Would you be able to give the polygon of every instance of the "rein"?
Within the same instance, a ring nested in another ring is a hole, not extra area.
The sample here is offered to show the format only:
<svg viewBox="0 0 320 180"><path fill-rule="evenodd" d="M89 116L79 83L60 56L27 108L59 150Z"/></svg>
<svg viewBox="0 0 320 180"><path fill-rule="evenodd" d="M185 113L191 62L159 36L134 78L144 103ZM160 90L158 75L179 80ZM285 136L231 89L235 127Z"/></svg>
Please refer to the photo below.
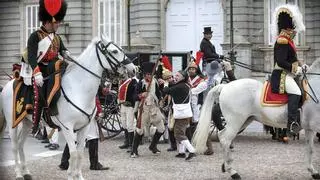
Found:
<svg viewBox="0 0 320 180"><path fill-rule="evenodd" d="M304 69L302 72L303 72L303 78L301 79L305 79L307 83L309 88L311 91L312 95L308 92L304 90L307 95L317 104L319 103L319 100L310 84L307 78L307 75L320 75L320 73L306 73ZM247 69L258 72L269 73L269 74L272 72L266 71L256 70L252 68L251 69L251 65L248 65L248 64L237 61L232 61L231 59L227 58L226 57L226 61L231 62L232 62L236 65L241 67Z"/></svg>
<svg viewBox="0 0 320 180"><path fill-rule="evenodd" d="M100 41L96 44L95 49L96 47L96 54L98 58L100 66L104 69L106 70L108 69L103 66L99 53L99 51L104 55L112 70L116 73L117 73L118 68L124 65L131 63L131 62L129 59L125 59L125 55L123 61L120 62L109 52L107 48L112 44L115 46L119 49L120 49L117 45L112 42L110 42L106 45L102 44L102 42ZM91 114L88 113L79 107L69 99L64 90L62 86L61 85L61 89L64 96L68 103L69 103L82 113L86 115L89 120L89 123L96 110L96 105L94 108ZM68 55L65 59L69 61L74 63L92 75L97 78L101 81L102 77L93 72L76 61L71 57L69 56ZM49 76L51 76L57 73L61 73L60 72L56 72L52 74L51 74L45 78L46 79L50 78ZM113 61L107 56L109 56L115 61ZM65 68L62 70L64 71L67 69Z"/></svg>
<svg viewBox="0 0 320 180"><path fill-rule="evenodd" d="M311 90L312 96L309 92L305 91L305 92L317 105L319 102L319 100L310 84L307 78L306 73L303 69L302 73L303 71L303 79L305 79L307 83L309 88Z"/></svg>

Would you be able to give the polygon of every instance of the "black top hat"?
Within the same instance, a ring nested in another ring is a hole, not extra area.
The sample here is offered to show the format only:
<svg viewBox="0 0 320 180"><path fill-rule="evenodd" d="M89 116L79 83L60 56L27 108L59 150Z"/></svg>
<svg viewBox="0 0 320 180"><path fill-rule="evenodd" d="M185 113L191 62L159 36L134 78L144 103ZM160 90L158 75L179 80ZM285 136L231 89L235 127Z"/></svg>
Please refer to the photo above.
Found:
<svg viewBox="0 0 320 180"><path fill-rule="evenodd" d="M277 18L278 18L278 33L280 33L282 29L286 29L289 28L291 29L295 29L295 26L292 20L292 17L286 12L280 12Z"/></svg>
<svg viewBox="0 0 320 180"><path fill-rule="evenodd" d="M202 33L207 34L211 34L213 31L212 32L211 27L204 27L204 32Z"/></svg>

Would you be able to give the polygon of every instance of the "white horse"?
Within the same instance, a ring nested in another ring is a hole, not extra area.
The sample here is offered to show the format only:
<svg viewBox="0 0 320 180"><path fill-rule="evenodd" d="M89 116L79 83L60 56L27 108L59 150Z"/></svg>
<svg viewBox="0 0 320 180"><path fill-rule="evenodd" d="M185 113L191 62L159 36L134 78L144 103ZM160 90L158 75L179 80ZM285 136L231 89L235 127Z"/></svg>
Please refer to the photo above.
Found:
<svg viewBox="0 0 320 180"><path fill-rule="evenodd" d="M70 151L70 164L67 172L68 176L68 180L76 179L77 180L83 180L81 169L81 163L85 142L87 127L90 121L94 120L96 111L95 98L101 80L101 76L104 70L116 71L121 74L127 73L133 76L137 67L129 60L128 60L122 49L112 42L105 35L100 38L94 38L87 48L84 51L74 62L69 64L63 77L62 76L61 86L65 93L62 93L60 98L57 103L58 110L59 114L53 118L54 123L61 127L62 132L68 144ZM29 114L16 128L12 129L13 85L13 80L6 84L2 92L3 104L3 111L9 127L15 161L15 165L16 179L22 180L25 179L32 179L29 171L26 166L25 155L23 147L30 128L32 127L32 118Z"/></svg>
<svg viewBox="0 0 320 180"><path fill-rule="evenodd" d="M202 153L205 149L206 140L208 135L211 117L206 114L211 111L214 103L217 99L220 103L221 110L226 122L226 127L217 133L224 152L224 162L222 165L222 171L230 173L233 179L241 179L240 175L237 172L232 166L231 152L229 148L232 141L236 136L238 132L244 129L254 120L258 121L266 125L281 128L286 128L287 124L287 105L283 105L279 107L266 107L261 105L260 98L263 87L262 83L253 79L240 79L227 84L223 84L216 86L209 91L201 110L200 118L197 129L194 136L193 141L198 152ZM308 169L311 173L314 179L320 179L320 176L317 170L315 170L312 164L313 140L315 132L320 132L320 122L318 121L320 118L320 105L309 99L303 104L301 116L302 128L304 128L306 132L306 137L308 144ZM316 96L320 96L320 76L312 75L308 75L309 82ZM313 73L320 72L320 60L316 60L310 68L309 73Z"/></svg>

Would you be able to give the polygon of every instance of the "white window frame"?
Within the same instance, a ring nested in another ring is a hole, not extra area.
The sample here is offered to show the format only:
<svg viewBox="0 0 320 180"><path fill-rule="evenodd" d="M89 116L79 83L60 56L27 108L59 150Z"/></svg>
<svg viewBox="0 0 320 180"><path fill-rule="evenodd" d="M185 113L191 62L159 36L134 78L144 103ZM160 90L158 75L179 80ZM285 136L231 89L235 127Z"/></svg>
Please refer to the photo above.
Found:
<svg viewBox="0 0 320 180"><path fill-rule="evenodd" d="M124 22L126 21L125 14L126 0L98 0L98 5L97 9L98 9L97 19L98 35L101 33L105 33L112 41L121 46L124 45L125 41L125 26ZM119 6L120 8L117 7Z"/></svg>
<svg viewBox="0 0 320 180"><path fill-rule="evenodd" d="M267 7L268 7L268 27L267 41L268 45L273 46L275 42L274 43L275 38L273 33L272 35L272 29L270 29L275 27L272 27L273 16L275 8L279 5L284 4L291 4L298 5L298 6L300 9L301 12L301 0L268 0L267 3L268 3ZM295 45L300 46L302 42L301 38L302 38L300 33L297 33L297 34L294 40L295 44Z"/></svg>
<svg viewBox="0 0 320 180"><path fill-rule="evenodd" d="M25 40L25 45L27 45L28 37L29 39L30 34L38 29L39 29L41 23L40 22L38 16L39 4L29 4L25 6ZM34 20L34 15L35 17L35 23ZM30 8L30 12L29 10Z"/></svg>

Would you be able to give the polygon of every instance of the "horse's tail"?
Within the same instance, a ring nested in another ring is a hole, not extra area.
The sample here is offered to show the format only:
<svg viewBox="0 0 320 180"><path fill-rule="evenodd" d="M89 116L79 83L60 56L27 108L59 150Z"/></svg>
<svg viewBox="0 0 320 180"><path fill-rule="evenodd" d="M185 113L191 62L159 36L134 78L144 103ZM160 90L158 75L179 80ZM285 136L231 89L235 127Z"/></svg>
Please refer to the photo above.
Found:
<svg viewBox="0 0 320 180"><path fill-rule="evenodd" d="M211 120L211 114L214 103L215 101L216 103L218 99L221 91L224 85L225 84L221 84L214 87L209 91L201 108L200 118L198 123L197 128L194 134L193 139L192 141L198 153L203 153L206 149L206 144L209 133Z"/></svg>

